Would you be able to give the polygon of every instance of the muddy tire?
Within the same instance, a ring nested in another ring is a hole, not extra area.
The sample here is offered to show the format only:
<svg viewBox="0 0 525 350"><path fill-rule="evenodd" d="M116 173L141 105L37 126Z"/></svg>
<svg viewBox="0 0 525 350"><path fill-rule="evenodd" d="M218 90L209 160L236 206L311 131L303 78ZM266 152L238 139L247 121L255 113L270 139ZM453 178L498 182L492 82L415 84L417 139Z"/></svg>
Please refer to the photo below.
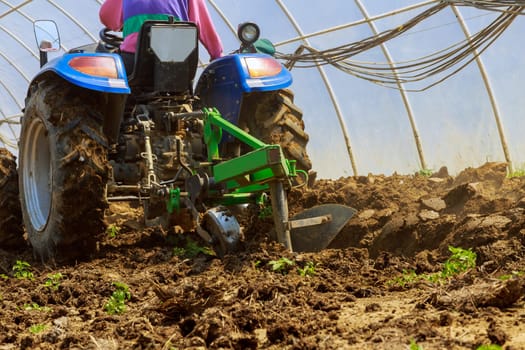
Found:
<svg viewBox="0 0 525 350"><path fill-rule="evenodd" d="M284 154L288 159L296 160L296 168L307 172L312 168L312 164L306 151L306 147L309 137L305 130L304 123L302 117L303 113L293 102L294 96L292 90L280 90L273 92L260 92L249 94L244 98L241 114L241 125L248 129L250 134L268 144L278 144L282 147Z"/></svg>
<svg viewBox="0 0 525 350"><path fill-rule="evenodd" d="M6 149L1 148L0 151L0 249L23 247L26 244L23 235L22 216L20 206L18 186L18 180L16 166L16 159L14 155Z"/></svg>
<svg viewBox="0 0 525 350"><path fill-rule="evenodd" d="M86 256L94 250L97 240L105 231L104 210L107 206L105 191L109 169L107 158L106 139L102 132L102 116L98 93L86 91L61 81L41 82L28 99L23 119L19 146L20 150L19 175L20 200L25 228L34 252L44 260L81 258Z"/></svg>

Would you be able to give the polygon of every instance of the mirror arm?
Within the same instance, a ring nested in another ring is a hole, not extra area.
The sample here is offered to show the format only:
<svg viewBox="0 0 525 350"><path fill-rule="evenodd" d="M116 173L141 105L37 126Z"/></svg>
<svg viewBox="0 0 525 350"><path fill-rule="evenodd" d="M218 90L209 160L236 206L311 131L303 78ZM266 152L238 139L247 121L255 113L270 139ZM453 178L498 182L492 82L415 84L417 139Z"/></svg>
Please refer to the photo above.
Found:
<svg viewBox="0 0 525 350"><path fill-rule="evenodd" d="M40 67L44 66L48 61L48 53L46 51L40 50Z"/></svg>

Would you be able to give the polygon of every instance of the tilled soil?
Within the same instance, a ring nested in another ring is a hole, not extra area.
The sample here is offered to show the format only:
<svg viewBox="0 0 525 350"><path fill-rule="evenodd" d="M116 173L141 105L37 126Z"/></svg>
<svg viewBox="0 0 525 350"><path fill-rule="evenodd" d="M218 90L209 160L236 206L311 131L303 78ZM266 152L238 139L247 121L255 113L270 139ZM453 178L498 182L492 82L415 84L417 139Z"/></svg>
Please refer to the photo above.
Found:
<svg viewBox="0 0 525 350"><path fill-rule="evenodd" d="M467 169L453 178L443 169L429 177L418 175L376 175L317 181L312 188L293 191L288 195L292 214L322 203L346 204L358 210L329 248L318 253L292 254L266 239L272 223L261 219L244 219L245 235L241 252L220 259L210 254L196 236L141 225L141 210L123 204L111 206L107 214L108 223L117 228L101 242L97 253L88 259L67 265L44 264L34 259L29 247L20 251L0 251L0 349L360 349L476 349L483 345L500 345L505 349L525 349L525 178L507 178L504 164L488 163L478 169ZM450 246L470 250L476 254L476 267L438 279L422 278L441 275L451 254ZM106 306L120 283L129 287L129 294L120 313L108 313ZM15 276L17 261L29 263L32 276ZM201 252L191 257L187 238L194 240ZM273 270L276 262L282 262L283 269Z"/></svg>

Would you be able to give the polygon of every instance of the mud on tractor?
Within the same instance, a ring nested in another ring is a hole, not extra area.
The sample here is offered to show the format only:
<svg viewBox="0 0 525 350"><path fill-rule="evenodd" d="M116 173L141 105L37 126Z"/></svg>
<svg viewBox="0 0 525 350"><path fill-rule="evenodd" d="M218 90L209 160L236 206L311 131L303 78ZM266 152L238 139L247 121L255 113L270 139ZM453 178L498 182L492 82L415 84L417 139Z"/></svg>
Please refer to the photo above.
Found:
<svg viewBox="0 0 525 350"><path fill-rule="evenodd" d="M288 88L293 81L290 72L272 56L257 50L260 29L253 22L239 25L240 49L208 64L194 85L198 64L198 34L195 23L168 21L147 21L140 32L133 73L127 74L118 51L120 37L106 29L100 31L100 42L76 48L49 61L48 52L60 49L59 31L54 21L35 21L34 28L40 51L41 69L31 82L27 94L19 141L18 170L13 156L4 150L0 154L0 190L3 195L0 205L0 247L16 244L22 240L21 220L34 252L43 259L85 256L95 248L98 234L105 232L104 212L110 201L138 201L143 205L145 223L160 223L167 226L178 225L189 231L195 231L221 255L235 252L239 247L241 227L230 209L235 206L270 202L275 226L275 239L293 251L315 251L325 248L355 212L352 208L331 203L312 208L289 218L287 194L292 187L307 185L311 163L306 152L308 136L305 132L301 110L293 103L294 95Z"/></svg>

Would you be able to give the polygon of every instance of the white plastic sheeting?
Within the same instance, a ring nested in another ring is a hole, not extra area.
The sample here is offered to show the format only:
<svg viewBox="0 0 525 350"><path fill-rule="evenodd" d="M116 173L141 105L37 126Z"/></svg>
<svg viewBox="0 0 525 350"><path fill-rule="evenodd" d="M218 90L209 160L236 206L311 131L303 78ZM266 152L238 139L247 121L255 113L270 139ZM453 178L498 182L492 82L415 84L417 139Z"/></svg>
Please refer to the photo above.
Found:
<svg viewBox="0 0 525 350"><path fill-rule="evenodd" d="M293 67L295 103L303 109L306 130L310 135L308 150L320 178L327 178L372 173L411 173L423 169L437 170L446 165L452 174L466 167L480 165L487 161L511 161L513 169L525 169L525 119L522 111L525 103L520 97L525 76L524 49L520 39L525 29L525 17L518 16L511 24L478 58L446 80L423 91L418 91L458 68L459 64L450 67L441 74L415 83L388 87L360 78L329 65L301 68L299 63ZM208 5L227 52L238 48L238 43L234 34L237 24L246 21L254 21L262 27L262 35L275 43L280 54L292 54L302 43L319 51L361 41L384 31L396 28L438 2L405 0L387 1L361 0L333 0L326 2L307 0L209 0ZM98 40L100 25L97 14L102 0L0 0L0 142L15 152L21 114L28 84L39 68L37 47L34 38L32 22L38 19L52 19L58 23L63 51ZM499 12L465 6L448 6L397 37L350 57L349 61L393 67L398 64L420 60L466 39L466 35L478 32L499 16ZM201 61L208 62L208 54L201 49ZM462 63L474 58L471 53Z"/></svg>

